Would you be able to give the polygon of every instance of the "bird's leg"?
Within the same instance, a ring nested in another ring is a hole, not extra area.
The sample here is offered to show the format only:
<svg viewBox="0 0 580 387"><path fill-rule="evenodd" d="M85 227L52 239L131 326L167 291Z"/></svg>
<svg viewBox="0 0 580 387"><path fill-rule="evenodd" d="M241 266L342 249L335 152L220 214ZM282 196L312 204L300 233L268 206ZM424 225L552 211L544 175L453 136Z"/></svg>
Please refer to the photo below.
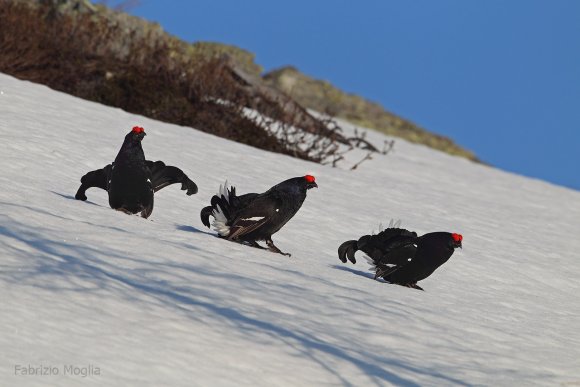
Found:
<svg viewBox="0 0 580 387"><path fill-rule="evenodd" d="M154 204L154 192L155 191L151 190L151 199L149 205L141 211L141 217L145 218L146 219L150 216L153 210Z"/></svg>
<svg viewBox="0 0 580 387"><path fill-rule="evenodd" d="M406 287L407 287L419 290L424 291L424 289L420 287L420 286L416 284L418 283L409 283L411 284L407 284Z"/></svg>
<svg viewBox="0 0 580 387"><path fill-rule="evenodd" d="M261 246L255 241L250 241L252 242L248 242L251 247L254 247L260 249L268 249L266 248Z"/></svg>
<svg viewBox="0 0 580 387"><path fill-rule="evenodd" d="M381 266L377 266L376 269L375 279L383 277L390 273L390 268L386 268Z"/></svg>
<svg viewBox="0 0 580 387"><path fill-rule="evenodd" d="M287 253L283 253L281 250L276 247L271 239L266 239L266 243L267 245L269 250L273 252L278 253L282 255L289 256L290 258L291 254Z"/></svg>
<svg viewBox="0 0 580 387"><path fill-rule="evenodd" d="M122 212L128 215L134 215L134 214L125 208L123 207L119 207L121 208L117 208L114 210Z"/></svg>
<svg viewBox="0 0 580 387"><path fill-rule="evenodd" d="M397 267L390 267L381 265L377 265L376 267L375 280L379 278L383 277L383 278L388 275L395 271L396 271Z"/></svg>

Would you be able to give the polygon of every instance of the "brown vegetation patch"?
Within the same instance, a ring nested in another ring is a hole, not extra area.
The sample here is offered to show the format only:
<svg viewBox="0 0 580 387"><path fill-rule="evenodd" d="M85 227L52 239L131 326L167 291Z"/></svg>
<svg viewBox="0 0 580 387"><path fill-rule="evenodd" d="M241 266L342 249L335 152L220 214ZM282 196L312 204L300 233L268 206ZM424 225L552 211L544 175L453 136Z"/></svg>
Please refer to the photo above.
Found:
<svg viewBox="0 0 580 387"><path fill-rule="evenodd" d="M164 33L159 26L100 7L78 11L62 10L59 6L63 1L2 1L0 5L0 71L22 79L33 81L76 96L163 121L196 128L209 133L260 148L318 162L331 159L338 150L339 144L350 144L337 127L328 128L328 123L314 117L288 96L262 84L260 79L236 64L225 56L200 54L199 50L212 51L211 46L192 46ZM285 132L297 127L311 136L305 137L288 136ZM255 119L248 116L246 107L261 112L262 118Z"/></svg>

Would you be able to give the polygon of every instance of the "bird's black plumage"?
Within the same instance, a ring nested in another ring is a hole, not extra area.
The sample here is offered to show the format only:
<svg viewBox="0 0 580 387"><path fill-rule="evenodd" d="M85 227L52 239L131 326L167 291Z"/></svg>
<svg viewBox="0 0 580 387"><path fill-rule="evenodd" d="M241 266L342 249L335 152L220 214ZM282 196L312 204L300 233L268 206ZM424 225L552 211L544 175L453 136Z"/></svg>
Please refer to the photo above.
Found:
<svg viewBox="0 0 580 387"><path fill-rule="evenodd" d="M211 198L211 205L202 209L200 216L203 224L210 228L209 216L214 216L213 226L220 236L229 240L247 243L255 247L260 247L256 241L266 241L269 250L286 255L275 246L271 238L273 234L280 230L298 211L305 200L307 190L317 186L313 176L308 176L292 178L278 184L261 194L253 193L237 196L234 187L228 188L226 183L225 187L220 187L220 192Z"/></svg>
<svg viewBox="0 0 580 387"><path fill-rule="evenodd" d="M367 254L375 272L375 278L382 278L391 283L410 287L422 290L416 283L430 276L435 270L449 259L456 248L462 246L462 236L458 234L445 232L435 232L426 234L420 237L414 232L398 228L389 228L375 235L366 235L356 240L352 240L342 243L338 250L339 259L343 262L349 261L356 263L355 252L360 250Z"/></svg>
<svg viewBox="0 0 580 387"><path fill-rule="evenodd" d="M181 189L186 190L187 196L197 193L198 189L195 183L188 178L179 168L165 165L162 161L146 161L141 142L146 134L142 127L135 127L126 135L122 146L114 162L101 169L89 172L81 178L81 184L74 198L87 201L86 190L92 187L100 188L107 191L111 208L134 214L140 212L142 217L146 218L150 216L153 210L154 202L154 193L171 184L182 183Z"/></svg>

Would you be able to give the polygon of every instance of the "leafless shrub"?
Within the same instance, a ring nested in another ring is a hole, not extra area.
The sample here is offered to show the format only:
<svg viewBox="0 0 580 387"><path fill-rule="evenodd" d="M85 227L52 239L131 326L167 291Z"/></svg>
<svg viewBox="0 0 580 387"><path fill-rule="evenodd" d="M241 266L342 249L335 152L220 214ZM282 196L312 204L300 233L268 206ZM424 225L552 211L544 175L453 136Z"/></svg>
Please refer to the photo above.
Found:
<svg viewBox="0 0 580 387"><path fill-rule="evenodd" d="M392 151L393 151L395 140L384 140L383 148L381 152L381 154L386 155Z"/></svg>
<svg viewBox="0 0 580 387"><path fill-rule="evenodd" d="M363 162L367 160L371 160L372 158L372 152L370 152L366 154L364 158L355 164L351 167L351 170L354 170L358 168Z"/></svg>
<svg viewBox="0 0 580 387"><path fill-rule="evenodd" d="M87 99L164 121L192 127L223 137L260 148L334 166L344 158L344 154L355 148L361 148L373 152L380 152L365 137L365 132L357 133L351 138L345 138L341 129L331 118L320 119L313 116L287 95L267 87L241 70L227 57L204 59L188 54L186 45L164 35L159 29L127 29L122 22L101 17L97 12L76 13L56 12L52 2L41 2L32 8L27 2L0 1L0 71ZM253 116L247 114L248 110L259 112ZM130 5L135 3L123 0L122 4Z"/></svg>

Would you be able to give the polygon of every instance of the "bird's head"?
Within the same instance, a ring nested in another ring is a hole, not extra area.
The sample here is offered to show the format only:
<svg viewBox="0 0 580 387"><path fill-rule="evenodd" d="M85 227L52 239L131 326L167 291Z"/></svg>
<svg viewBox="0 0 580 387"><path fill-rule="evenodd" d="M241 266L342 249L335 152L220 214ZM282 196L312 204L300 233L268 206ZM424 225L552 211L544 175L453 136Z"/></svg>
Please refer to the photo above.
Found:
<svg viewBox="0 0 580 387"><path fill-rule="evenodd" d="M461 234L453 233L451 235L451 243L453 248L462 248L462 243L463 237Z"/></svg>
<svg viewBox="0 0 580 387"><path fill-rule="evenodd" d="M310 189L315 187L318 188L318 186L315 180L315 177L311 175L305 175L303 178L306 189Z"/></svg>
<svg viewBox="0 0 580 387"><path fill-rule="evenodd" d="M130 140L132 142L141 142L144 137L146 134L143 127L135 126L134 126L131 131L127 134L125 138L126 140Z"/></svg>
<svg viewBox="0 0 580 387"><path fill-rule="evenodd" d="M315 181L314 176L310 175L305 175L307 176L296 177L286 180L278 184L270 189L270 190L286 192L286 193L291 194L306 195L307 190L318 186Z"/></svg>

